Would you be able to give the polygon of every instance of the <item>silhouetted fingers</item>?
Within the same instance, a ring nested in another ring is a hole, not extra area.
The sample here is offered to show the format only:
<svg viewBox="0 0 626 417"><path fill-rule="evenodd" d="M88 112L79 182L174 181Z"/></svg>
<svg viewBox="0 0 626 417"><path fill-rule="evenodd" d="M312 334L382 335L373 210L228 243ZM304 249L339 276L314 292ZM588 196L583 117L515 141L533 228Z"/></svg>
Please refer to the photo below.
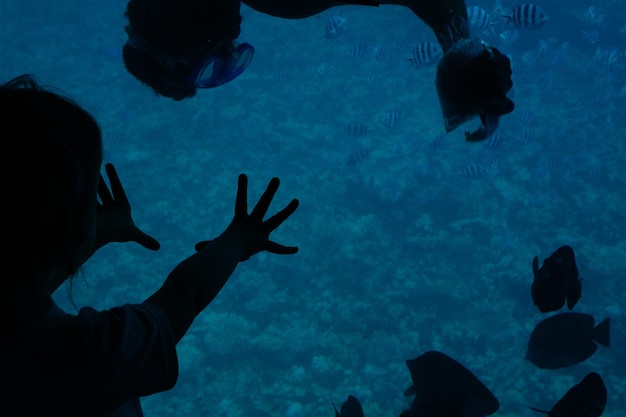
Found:
<svg viewBox="0 0 626 417"><path fill-rule="evenodd" d="M270 181L266 189L255 206L253 210L250 214L251 219L256 222L261 222L268 210L272 200L277 192L280 182L278 178L274 177Z"/></svg>
<svg viewBox="0 0 626 417"><path fill-rule="evenodd" d="M194 247L197 252L201 251L210 241L206 240L208 241L201 241L195 244L195 247Z"/></svg>
<svg viewBox="0 0 626 417"><path fill-rule="evenodd" d="M247 176L244 174L240 174L238 178L238 185L236 201L235 208L235 218L244 218L247 214L247 184L248 186Z"/></svg>
<svg viewBox="0 0 626 417"><path fill-rule="evenodd" d="M274 215L264 222L264 225L269 233L279 227L284 221L292 215L299 206L299 202L297 199L293 199L286 207Z"/></svg>
<svg viewBox="0 0 626 417"><path fill-rule="evenodd" d="M110 163L106 163L105 168L106 172L109 178L110 185L112 194L117 204L123 203L128 205L128 200L125 192L116 171L115 167Z"/></svg>
<svg viewBox="0 0 626 417"><path fill-rule="evenodd" d="M150 250L157 250L160 248L160 244L157 240L145 233L138 229L137 230L137 235L134 240L142 246Z"/></svg>
<svg viewBox="0 0 626 417"><path fill-rule="evenodd" d="M292 246L285 246L272 241L269 241L267 244L266 251L272 253L281 255L285 255L294 254L298 252L298 247Z"/></svg>
<svg viewBox="0 0 626 417"><path fill-rule="evenodd" d="M112 204L114 200L102 174L100 174L100 179L98 185L98 196L99 196L102 203L104 205Z"/></svg>

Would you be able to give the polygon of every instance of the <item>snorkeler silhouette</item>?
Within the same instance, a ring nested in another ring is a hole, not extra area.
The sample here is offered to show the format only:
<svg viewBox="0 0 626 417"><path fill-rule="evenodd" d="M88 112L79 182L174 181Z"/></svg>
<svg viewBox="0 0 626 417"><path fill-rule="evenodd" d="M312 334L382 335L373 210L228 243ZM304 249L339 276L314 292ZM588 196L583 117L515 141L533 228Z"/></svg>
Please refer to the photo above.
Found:
<svg viewBox="0 0 626 417"><path fill-rule="evenodd" d="M130 0L126 9L128 39L123 48L124 63L129 72L160 95L179 100L195 96L198 88L213 88L233 80L244 71L253 57L254 49L249 43L236 43L241 30L240 0L207 1L203 0ZM245 4L258 11L273 16L292 19L306 18L338 5L353 5L376 6L383 4L401 5L409 8L433 30L444 52L437 69L436 84L447 133L464 123L478 116L481 121L480 129L465 134L468 141L483 141L496 130L501 116L513 111L514 104L506 95L512 88L510 60L495 48L478 39L471 39L465 0L350 0L346 1L314 0L242 0Z"/></svg>
<svg viewBox="0 0 626 417"><path fill-rule="evenodd" d="M475 132L465 132L467 141L481 141L492 135L498 127L500 117L513 111L514 103L507 96L512 87L510 60L498 50L477 38L470 38L470 27L468 21L466 3L462 0L392 0L379 2L383 4L393 4L407 6L432 29L445 53L437 65L436 86L444 119L445 128L448 133L466 122L478 116L482 124Z"/></svg>

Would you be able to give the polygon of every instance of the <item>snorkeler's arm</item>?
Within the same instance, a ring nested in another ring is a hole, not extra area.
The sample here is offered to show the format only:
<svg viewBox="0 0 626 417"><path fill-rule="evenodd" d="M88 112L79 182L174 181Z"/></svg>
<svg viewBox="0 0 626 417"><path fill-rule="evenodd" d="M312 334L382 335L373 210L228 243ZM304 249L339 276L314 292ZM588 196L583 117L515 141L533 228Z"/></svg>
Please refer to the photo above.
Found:
<svg viewBox="0 0 626 417"><path fill-rule="evenodd" d="M246 260L262 250L278 254L293 254L299 251L297 247L284 246L270 240L268 235L283 223L297 208L299 202L294 199L283 209L265 221L263 219L278 188L279 182L278 178L273 178L251 213L247 214L247 177L240 174L234 218L225 231L217 239L201 242L195 246L198 252L182 262L171 272L161 288L145 301L160 307L168 316L176 343L182 338L195 318L219 293L235 269L239 262Z"/></svg>
<svg viewBox="0 0 626 417"><path fill-rule="evenodd" d="M299 19L309 17L320 13L332 7L345 5L378 6L379 2L375 0L346 0L342 1L328 0L242 0L243 3L257 11L266 14L277 17L291 19Z"/></svg>

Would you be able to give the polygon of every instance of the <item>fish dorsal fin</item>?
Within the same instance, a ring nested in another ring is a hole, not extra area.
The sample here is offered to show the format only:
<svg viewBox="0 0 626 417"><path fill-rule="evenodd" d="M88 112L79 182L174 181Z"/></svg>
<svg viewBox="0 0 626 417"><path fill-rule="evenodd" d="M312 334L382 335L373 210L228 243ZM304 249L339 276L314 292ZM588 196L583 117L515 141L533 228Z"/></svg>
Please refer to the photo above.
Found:
<svg viewBox="0 0 626 417"><path fill-rule="evenodd" d="M333 401L333 406L335 413L335 417L341 417L341 415L334 402Z"/></svg>
<svg viewBox="0 0 626 417"><path fill-rule="evenodd" d="M528 406L530 407L527 407L536 412L547 414L549 415L551 413L548 411L542 410L532 407Z"/></svg>
<svg viewBox="0 0 626 417"><path fill-rule="evenodd" d="M538 265L538 258L536 255L533 259L532 263L533 271L534 275L536 276L539 270Z"/></svg>

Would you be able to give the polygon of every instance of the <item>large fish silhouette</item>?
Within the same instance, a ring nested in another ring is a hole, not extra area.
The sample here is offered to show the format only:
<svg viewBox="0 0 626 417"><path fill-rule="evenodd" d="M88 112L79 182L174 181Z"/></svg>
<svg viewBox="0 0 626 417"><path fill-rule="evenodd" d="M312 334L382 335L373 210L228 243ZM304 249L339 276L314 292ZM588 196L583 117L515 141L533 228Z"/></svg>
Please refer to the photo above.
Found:
<svg viewBox="0 0 626 417"><path fill-rule="evenodd" d="M530 408L535 411L546 414L550 417L599 417L603 413L607 400L607 390L603 381L599 374L593 372L586 375L582 381L571 388L567 392L553 407L550 411L546 411L531 407Z"/></svg>
<svg viewBox="0 0 626 417"><path fill-rule="evenodd" d="M556 369L571 366L584 361L593 355L597 349L596 342L610 348L610 317L604 320L595 327L594 317L588 314L567 312L555 315L542 320L534 329L529 340L526 359L539 368L546 369Z"/></svg>
<svg viewBox="0 0 626 417"><path fill-rule="evenodd" d="M401 417L443 416L450 417L481 417L493 414L499 409L499 402L486 386L463 365L443 353L436 351L429 351L412 360L406 361L413 383L405 392L405 396L415 395L415 397L409 410L402 411Z"/></svg>
<svg viewBox="0 0 626 417"><path fill-rule="evenodd" d="M571 310L580 298L582 289L576 265L574 251L570 246L562 246L553 253L549 258L545 259L541 267L538 266L538 258L534 257L532 266L533 268L534 280L531 289L532 298L534 303L542 313L559 310L564 306L566 299L569 310Z"/></svg>

